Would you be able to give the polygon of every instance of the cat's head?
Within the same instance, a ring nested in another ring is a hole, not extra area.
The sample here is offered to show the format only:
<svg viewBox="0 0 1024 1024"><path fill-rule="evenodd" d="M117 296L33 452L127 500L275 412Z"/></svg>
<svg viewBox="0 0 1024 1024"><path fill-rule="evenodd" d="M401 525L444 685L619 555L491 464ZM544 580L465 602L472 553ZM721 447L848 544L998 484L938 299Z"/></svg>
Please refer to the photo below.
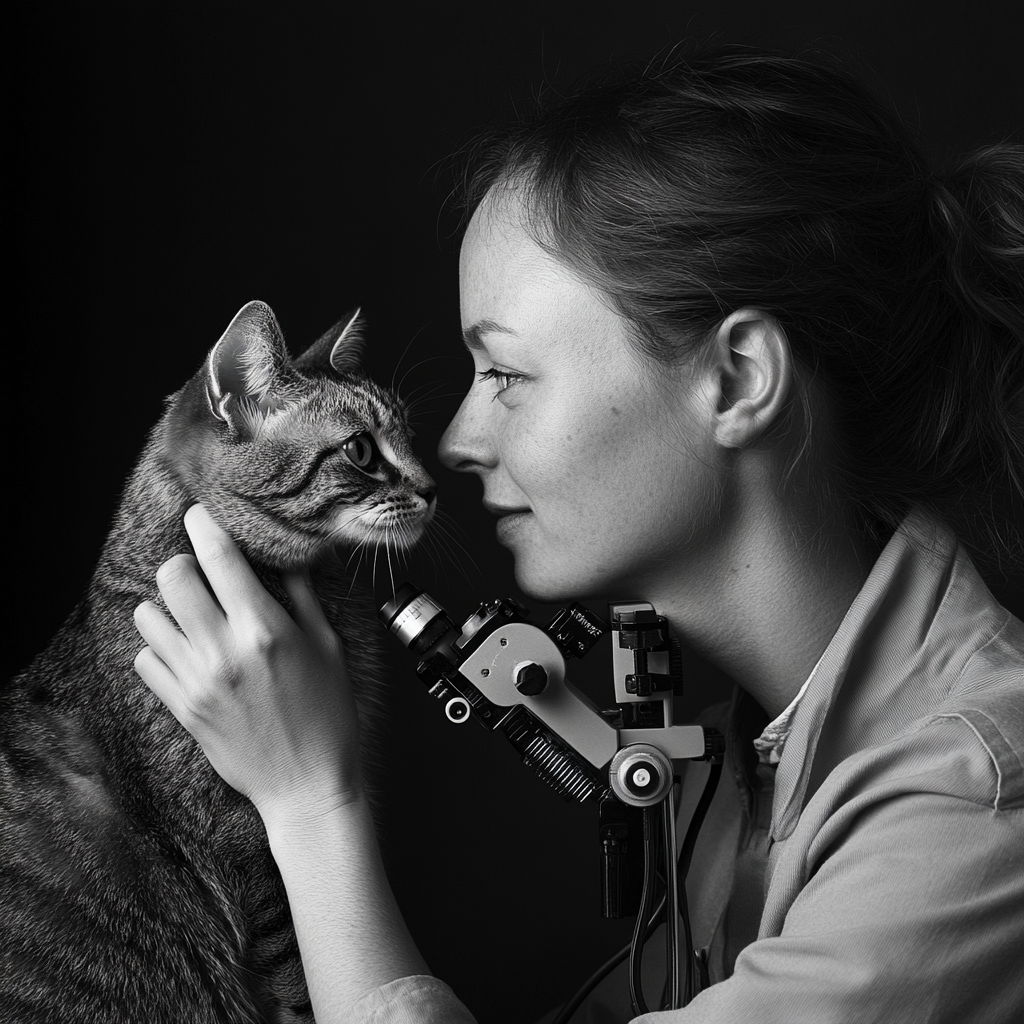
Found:
<svg viewBox="0 0 1024 1024"><path fill-rule="evenodd" d="M289 357L276 317L266 304L253 300L239 311L192 381L170 399L164 422L164 458L191 498L202 502L252 559L280 568L311 565L335 547L408 548L420 538L435 509L435 485L411 450L407 411L396 396L360 372L363 341L358 311L341 321L294 361Z"/></svg>

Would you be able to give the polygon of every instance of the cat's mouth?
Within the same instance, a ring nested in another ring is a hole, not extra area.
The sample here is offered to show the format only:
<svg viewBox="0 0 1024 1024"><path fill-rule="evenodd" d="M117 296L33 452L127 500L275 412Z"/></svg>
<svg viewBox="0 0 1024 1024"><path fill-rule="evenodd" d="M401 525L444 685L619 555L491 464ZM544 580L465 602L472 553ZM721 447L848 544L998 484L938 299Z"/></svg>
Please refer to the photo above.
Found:
<svg viewBox="0 0 1024 1024"><path fill-rule="evenodd" d="M332 525L336 547L349 550L356 546L366 546L394 551L409 550L419 542L434 514L435 501L425 502L421 501L421 507L397 506L383 503L364 510L341 509Z"/></svg>

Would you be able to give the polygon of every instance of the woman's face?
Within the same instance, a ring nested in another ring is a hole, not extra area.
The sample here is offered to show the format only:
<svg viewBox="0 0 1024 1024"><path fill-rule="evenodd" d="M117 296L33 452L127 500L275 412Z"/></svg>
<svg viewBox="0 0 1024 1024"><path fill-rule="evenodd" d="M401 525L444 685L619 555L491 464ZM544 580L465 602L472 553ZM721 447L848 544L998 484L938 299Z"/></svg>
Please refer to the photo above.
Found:
<svg viewBox="0 0 1024 1024"><path fill-rule="evenodd" d="M717 524L719 462L709 428L712 400L699 377L686 369L657 366L639 355L627 340L627 325L598 291L534 243L522 223L516 195L507 191L485 200L472 219L462 247L460 273L463 332L477 375L439 449L447 467L477 474L483 482L483 504L498 517L497 539L515 555L517 583L528 596L548 601L597 596L653 599L666 583L678 587L690 556L706 547Z"/></svg>

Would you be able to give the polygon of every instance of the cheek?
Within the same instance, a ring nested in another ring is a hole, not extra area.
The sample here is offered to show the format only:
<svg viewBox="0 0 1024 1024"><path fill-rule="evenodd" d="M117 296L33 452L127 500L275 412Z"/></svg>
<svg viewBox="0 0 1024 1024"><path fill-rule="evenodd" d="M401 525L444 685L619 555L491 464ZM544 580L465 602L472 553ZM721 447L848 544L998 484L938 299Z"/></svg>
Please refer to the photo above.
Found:
<svg viewBox="0 0 1024 1024"><path fill-rule="evenodd" d="M530 500L537 515L554 526L556 521L572 517L571 527L608 516L606 506L617 501L623 490L624 478L632 462L631 451L635 446L620 425L620 416L606 413L600 416L545 416L506 434L502 461L511 478Z"/></svg>

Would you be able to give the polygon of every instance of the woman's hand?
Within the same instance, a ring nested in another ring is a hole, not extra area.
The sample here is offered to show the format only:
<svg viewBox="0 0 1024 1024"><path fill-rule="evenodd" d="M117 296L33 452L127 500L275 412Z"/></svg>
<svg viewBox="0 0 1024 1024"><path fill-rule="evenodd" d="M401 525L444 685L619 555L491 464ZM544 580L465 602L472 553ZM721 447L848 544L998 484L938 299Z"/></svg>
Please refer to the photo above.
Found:
<svg viewBox="0 0 1024 1024"><path fill-rule="evenodd" d="M216 770L233 787L251 799L265 818L284 815L293 820L314 817L360 797L361 791L358 761L358 723L340 640L325 618L307 577L286 574L282 581L293 604L291 616L266 591L229 536L216 525L201 505L191 507L183 519L197 556L178 555L163 564L156 575L160 592L180 631L152 601L137 607L134 622L148 645L136 655L135 670L200 745Z"/></svg>
<svg viewBox="0 0 1024 1024"><path fill-rule="evenodd" d="M136 656L135 670L195 738L221 777L255 802L267 828L269 843L284 880L316 1018L326 1023L352 1019L352 1004L388 981L429 972L405 926L385 876L368 807L361 797L357 717L339 639L328 623L308 580L297 575L282 578L293 605L290 616L265 590L236 547L200 505L192 507L184 519L197 556L178 555L161 566L156 577L160 591L180 631L152 601L137 607L134 621L148 645Z"/></svg>

